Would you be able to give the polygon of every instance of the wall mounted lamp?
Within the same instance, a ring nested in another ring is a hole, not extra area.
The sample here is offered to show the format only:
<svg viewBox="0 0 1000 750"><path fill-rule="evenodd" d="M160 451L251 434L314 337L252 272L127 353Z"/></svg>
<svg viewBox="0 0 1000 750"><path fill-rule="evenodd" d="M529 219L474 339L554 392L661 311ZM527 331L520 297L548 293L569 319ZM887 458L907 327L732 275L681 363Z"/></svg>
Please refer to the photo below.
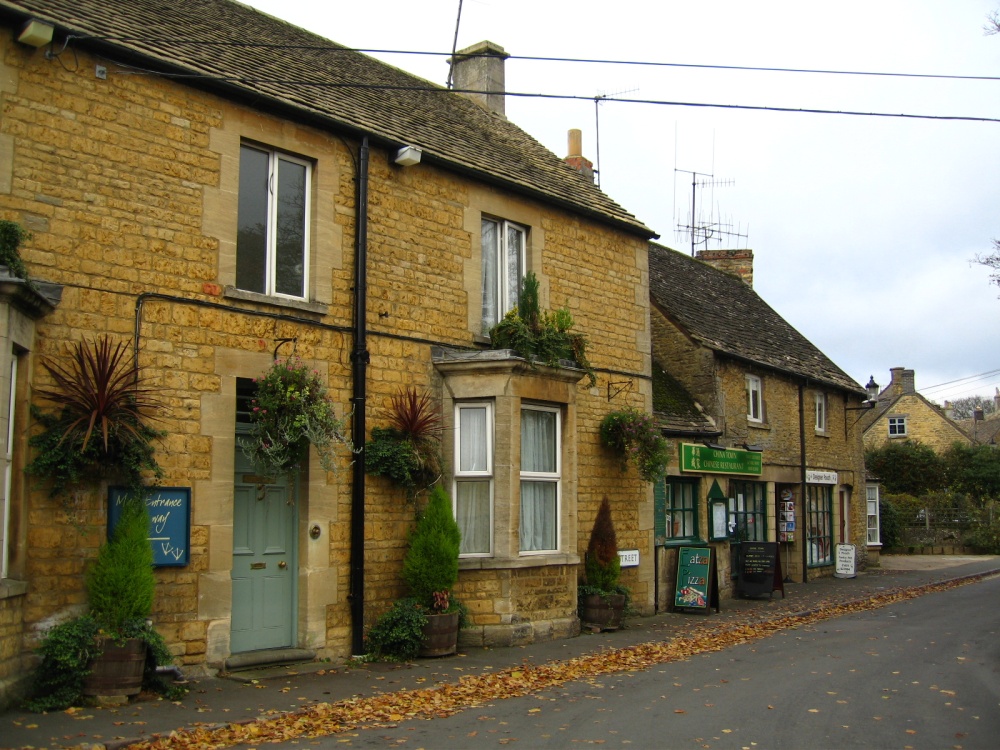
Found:
<svg viewBox="0 0 1000 750"><path fill-rule="evenodd" d="M397 165L404 166L412 166L420 163L422 154L422 148L410 145L399 148L395 155L394 161Z"/></svg>
<svg viewBox="0 0 1000 750"><path fill-rule="evenodd" d="M859 407L845 407L846 411L857 410L863 410L870 409L876 406L878 400L879 390L879 386L874 380L872 375L865 387L867 395L867 399L861 403Z"/></svg>
<svg viewBox="0 0 1000 750"><path fill-rule="evenodd" d="M29 19L22 28L17 38L18 42L35 48L39 48L52 42L54 31L54 26L36 19Z"/></svg>

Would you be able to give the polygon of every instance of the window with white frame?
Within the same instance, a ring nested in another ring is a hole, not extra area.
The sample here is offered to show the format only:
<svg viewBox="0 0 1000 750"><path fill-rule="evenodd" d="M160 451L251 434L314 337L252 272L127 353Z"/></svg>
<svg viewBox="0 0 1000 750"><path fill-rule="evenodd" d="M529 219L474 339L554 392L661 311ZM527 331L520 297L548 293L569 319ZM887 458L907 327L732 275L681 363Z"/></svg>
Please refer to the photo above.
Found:
<svg viewBox="0 0 1000 750"><path fill-rule="evenodd" d="M560 409L533 405L521 408L520 505L520 522L519 527L520 549L522 553L549 552L557 551L559 544L559 515L561 464Z"/></svg>
<svg viewBox="0 0 1000 750"><path fill-rule="evenodd" d="M867 544L870 546L881 546L880 531L879 494L879 486L876 484L867 484L866 489L867 517Z"/></svg>
<svg viewBox="0 0 1000 750"><path fill-rule="evenodd" d="M760 377L753 375L746 375L746 382L747 408L747 417L750 422L763 422L762 384Z"/></svg>
<svg viewBox="0 0 1000 750"><path fill-rule="evenodd" d="M888 434L890 437L897 436L905 436L907 433L906 417L900 416L888 417Z"/></svg>
<svg viewBox="0 0 1000 750"><path fill-rule="evenodd" d="M826 394L822 393L814 393L815 401L815 431L821 433L826 432L827 426L827 403Z"/></svg>
<svg viewBox="0 0 1000 750"><path fill-rule="evenodd" d="M306 300L308 287L309 241L309 217L311 165L302 159L256 146L242 145L240 153L236 283L239 290Z"/></svg>
<svg viewBox="0 0 1000 750"><path fill-rule="evenodd" d="M486 556L492 554L493 528L492 515L493 501L493 435L494 429L493 406L491 402L464 402L456 405L455 412L456 435L454 464L455 469L454 507L456 520L461 530L460 554L464 556Z"/></svg>
<svg viewBox="0 0 1000 750"><path fill-rule="evenodd" d="M525 250L527 233L525 228L507 221L482 218L481 223L482 270L482 331L484 335L511 309L517 305L521 282L525 269Z"/></svg>
<svg viewBox="0 0 1000 750"><path fill-rule="evenodd" d="M7 428L4 467L4 479L3 496L0 500L0 578L6 578L8 574L9 552L12 547L9 536L12 476L13 449L15 434L15 413L17 382L17 367L18 363L17 352L13 352L11 359L7 411Z"/></svg>

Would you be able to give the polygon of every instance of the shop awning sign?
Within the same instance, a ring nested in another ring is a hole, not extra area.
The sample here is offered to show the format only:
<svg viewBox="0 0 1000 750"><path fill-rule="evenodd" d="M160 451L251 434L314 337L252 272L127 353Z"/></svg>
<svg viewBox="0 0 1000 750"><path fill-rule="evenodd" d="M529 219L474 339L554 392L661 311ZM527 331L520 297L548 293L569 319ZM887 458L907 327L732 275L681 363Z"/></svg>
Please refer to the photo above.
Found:
<svg viewBox="0 0 1000 750"><path fill-rule="evenodd" d="M680 443L680 471L685 472L753 475L758 476L762 474L762 453L737 449L718 449L698 444Z"/></svg>

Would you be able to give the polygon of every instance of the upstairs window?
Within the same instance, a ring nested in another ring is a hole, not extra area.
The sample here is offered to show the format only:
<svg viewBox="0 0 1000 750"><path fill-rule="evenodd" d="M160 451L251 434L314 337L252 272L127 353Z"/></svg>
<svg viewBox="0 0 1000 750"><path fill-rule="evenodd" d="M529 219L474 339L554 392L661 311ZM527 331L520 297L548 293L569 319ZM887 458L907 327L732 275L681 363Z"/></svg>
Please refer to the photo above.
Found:
<svg viewBox="0 0 1000 750"><path fill-rule="evenodd" d="M240 154L236 283L238 289L267 295L306 299L308 286L309 237L308 210L310 199L311 166L308 162L274 151L243 145Z"/></svg>
<svg viewBox="0 0 1000 750"><path fill-rule="evenodd" d="M763 422L762 384L760 378L753 375L746 375L746 382L747 408L747 419L751 422Z"/></svg>
<svg viewBox="0 0 1000 750"><path fill-rule="evenodd" d="M888 435L891 437L905 436L907 433L906 417L897 416L897 417L888 417Z"/></svg>
<svg viewBox="0 0 1000 750"><path fill-rule="evenodd" d="M827 426L826 394L821 393L815 393L815 431L819 433L825 433Z"/></svg>
<svg viewBox="0 0 1000 750"><path fill-rule="evenodd" d="M517 305L521 281L524 273L525 261L526 229L520 226L506 221L482 218L481 222L482 272L482 332L486 336L492 327L509 311Z"/></svg>

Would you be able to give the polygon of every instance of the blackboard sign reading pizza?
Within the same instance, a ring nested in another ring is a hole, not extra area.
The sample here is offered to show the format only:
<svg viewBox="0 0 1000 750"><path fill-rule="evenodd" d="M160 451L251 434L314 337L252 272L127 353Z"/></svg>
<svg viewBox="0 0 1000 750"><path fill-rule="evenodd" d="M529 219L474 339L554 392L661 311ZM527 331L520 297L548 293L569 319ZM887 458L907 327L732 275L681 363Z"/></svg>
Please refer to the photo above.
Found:
<svg viewBox="0 0 1000 750"><path fill-rule="evenodd" d="M784 598L783 580L777 542L741 542L737 575L737 592L743 596L757 596L765 594L772 595L774 590L780 589Z"/></svg>
<svg viewBox="0 0 1000 750"><path fill-rule="evenodd" d="M678 562L674 605L674 609L681 610L707 612L712 605L719 611L716 565L712 549L707 547L681 547L678 552Z"/></svg>
<svg viewBox="0 0 1000 750"><path fill-rule="evenodd" d="M153 552L155 566L185 566L189 563L190 539L190 488L148 488L144 499L150 519L149 539ZM126 495L124 488L111 487L109 491L108 532L110 536L118 522Z"/></svg>

